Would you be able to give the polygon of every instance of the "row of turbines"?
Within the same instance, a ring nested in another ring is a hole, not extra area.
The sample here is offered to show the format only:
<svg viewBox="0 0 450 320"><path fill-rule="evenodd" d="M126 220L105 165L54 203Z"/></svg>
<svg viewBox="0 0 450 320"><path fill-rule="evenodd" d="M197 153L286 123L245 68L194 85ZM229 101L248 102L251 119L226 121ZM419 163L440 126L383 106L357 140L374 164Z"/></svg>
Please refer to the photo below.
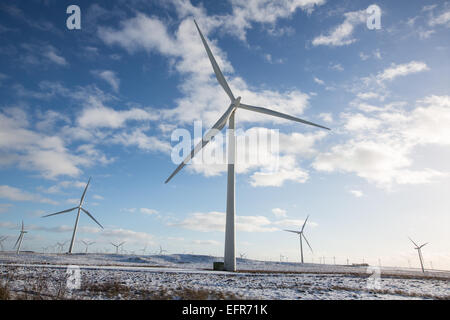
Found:
<svg viewBox="0 0 450 320"><path fill-rule="evenodd" d="M283 230L285 231L297 234L299 236L300 244L300 258L301 264L304 264L303 243L303 239L305 240L312 253L314 253L312 248L304 233L306 224L310 216L308 215L299 231L295 230ZM429 243L425 243L420 246L409 237L408 238L413 244L416 251L417 249L420 265L423 273L425 271L424 262L422 252L422 248ZM29 232L25 230L25 227L23 221L22 222L20 233L18 238L14 246L15 247L17 255L20 251L25 234ZM64 248L68 241L64 242L57 242L56 245L42 248L44 253L51 248L59 247L59 253L64 252ZM123 254L123 246L126 242L124 241L119 243L109 242L116 249L114 253L118 254L120 247ZM90 246L96 243L92 242L81 240L85 247L85 254L88 253L89 246ZM168 251L159 246L159 249L154 252L156 254L162 255ZM8 238L3 235L0 239L0 247L3 252L4 250L3 242ZM326 264L326 256L319 256L319 264ZM288 257L280 254L280 262L289 262ZM247 259L247 253L238 253L241 259ZM147 250L147 246L140 250L145 255ZM333 260L333 264L336 265L336 257L328 257ZM74 238L72 238L71 246L68 253L71 253L72 245ZM350 265L348 257L345 264ZM381 267L381 260L378 259L379 266ZM430 261L431 270L433 268L432 261ZM361 263L365 264L364 258L363 258ZM411 267L409 259L407 264Z"/></svg>
<svg viewBox="0 0 450 320"><path fill-rule="evenodd" d="M294 233L298 235L299 236L300 246L300 254L301 264L304 264L303 245L303 238L305 241L313 254L313 250L311 246L304 233L304 230L307 222L309 218L309 214L303 224L300 230L285 230L283 231ZM408 237L410 241L415 245L414 249L416 249L417 250L421 267L423 273L425 272L424 263L421 249L428 243L425 243L421 245L419 245L415 242L409 237ZM325 264L325 257L319 257L320 261L320 264ZM280 254L280 262L282 262L284 258L287 262L287 257L284 256ZM334 264L336 264L336 257L333 257ZM349 260L347 257L347 265L349 265ZM379 266L381 266L381 261L379 258ZM363 264L365 263L363 258Z"/></svg>

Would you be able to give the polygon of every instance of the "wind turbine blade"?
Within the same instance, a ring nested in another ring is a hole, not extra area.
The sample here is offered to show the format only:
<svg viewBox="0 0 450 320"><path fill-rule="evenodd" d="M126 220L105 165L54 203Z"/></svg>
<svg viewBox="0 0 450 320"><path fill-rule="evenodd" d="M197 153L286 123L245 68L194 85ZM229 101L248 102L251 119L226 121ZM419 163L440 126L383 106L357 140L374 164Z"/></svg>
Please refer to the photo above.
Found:
<svg viewBox="0 0 450 320"><path fill-rule="evenodd" d="M76 207L69 209L65 210L55 213L43 216L43 217L47 217L56 215L72 211L76 209L78 209L78 207Z"/></svg>
<svg viewBox="0 0 450 320"><path fill-rule="evenodd" d="M289 120L299 122L305 124L310 125L329 130L331 130L331 129L302 119L295 117L282 113L265 108L257 107L240 103L238 107L244 109L251 111L257 112L273 116L278 117Z"/></svg>
<svg viewBox="0 0 450 320"><path fill-rule="evenodd" d="M81 210L84 212L92 219L103 229L105 228L91 215L88 211L81 207Z"/></svg>
<svg viewBox="0 0 450 320"><path fill-rule="evenodd" d="M308 241L304 234L302 233L301 237L302 235L303 237L310 249L313 254L313 250Z"/></svg>
<svg viewBox="0 0 450 320"><path fill-rule="evenodd" d="M416 246L416 248L420 247L409 237L408 236L409 240Z"/></svg>
<svg viewBox="0 0 450 320"><path fill-rule="evenodd" d="M203 35L195 20L194 21L194 22L199 33L210 61L217 79L219 83L223 88L229 97L231 101L235 100L234 96L225 79L213 55L208 45L206 40Z"/></svg>
<svg viewBox="0 0 450 320"><path fill-rule="evenodd" d="M121 243L118 245L121 246L125 243L125 241Z"/></svg>
<svg viewBox="0 0 450 320"><path fill-rule="evenodd" d="M91 177L90 177L86 186L82 195L80 202L80 206L81 206L84 200L85 196L86 193L91 180Z"/></svg>
<svg viewBox="0 0 450 320"><path fill-rule="evenodd" d="M304 222L303 226L302 227L301 231L302 233L304 229L307 221L309 217L309 214Z"/></svg>
<svg viewBox="0 0 450 320"><path fill-rule="evenodd" d="M426 243L424 244L419 247L420 249L429 243Z"/></svg>
<svg viewBox="0 0 450 320"><path fill-rule="evenodd" d="M166 184L186 165L202 148L206 146L211 139L221 130L222 130L231 114L235 109L235 107L232 103L227 110L222 116L214 125L205 135L199 143L193 148L191 152L175 170L169 177L165 182Z"/></svg>
<svg viewBox="0 0 450 320"><path fill-rule="evenodd" d="M291 230L283 230L285 231L294 233L299 234L302 232Z"/></svg>

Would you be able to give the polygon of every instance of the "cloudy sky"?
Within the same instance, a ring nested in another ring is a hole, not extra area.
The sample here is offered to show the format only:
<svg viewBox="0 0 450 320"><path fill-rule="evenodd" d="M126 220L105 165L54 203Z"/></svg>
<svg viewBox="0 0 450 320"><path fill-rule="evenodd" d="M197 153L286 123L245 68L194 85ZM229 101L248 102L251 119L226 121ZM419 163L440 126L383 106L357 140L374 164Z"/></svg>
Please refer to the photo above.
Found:
<svg viewBox="0 0 450 320"><path fill-rule="evenodd" d="M164 181L177 166L171 159L173 130L183 127L193 134L194 122L201 120L206 131L228 107L229 99L217 83L194 24L195 18L206 37L235 95L242 96L243 102L288 113L332 128L330 132L240 110L236 115L237 127L245 132L268 132L279 129L280 145L277 172L269 171L275 156L267 151L258 163L237 165L237 251L251 258L279 260L280 253L291 261L299 261L298 238L281 230L299 227L309 213L306 234L315 252L306 254L306 261L335 258L337 263L366 261L374 264L418 266L417 255L407 237L421 243L430 242L423 252L427 267L450 269L450 59L450 1L361 1L287 0L272 2L263 0L195 1L76 1L81 10L81 30L68 30L66 8L73 2L51 0L1 1L0 18L0 235L9 236L4 246L9 249L16 239L21 219L30 232L25 236L24 249L38 250L70 239L75 217L74 212L43 219L43 215L75 206L87 181L92 176L85 207L106 227L102 230L84 214L81 218L78 239L94 241L93 251L114 250L109 241L126 241L126 251L156 251L160 245L170 253L223 254L226 168L220 165L190 164L165 186ZM381 29L369 28L367 8L375 3L381 10ZM238 154L250 152L238 146ZM76 250L83 250L82 243L77 243Z"/></svg>

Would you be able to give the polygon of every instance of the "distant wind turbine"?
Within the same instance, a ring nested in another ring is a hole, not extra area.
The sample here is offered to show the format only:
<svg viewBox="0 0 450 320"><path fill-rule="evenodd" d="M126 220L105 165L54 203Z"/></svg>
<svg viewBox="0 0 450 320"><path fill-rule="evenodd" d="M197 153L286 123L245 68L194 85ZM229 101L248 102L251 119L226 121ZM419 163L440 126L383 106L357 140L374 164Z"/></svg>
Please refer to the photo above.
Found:
<svg viewBox="0 0 450 320"><path fill-rule="evenodd" d="M214 71L216 78L230 99L231 103L226 111L206 134L198 144L193 148L191 152L167 179L164 183L167 183L215 136L223 129L228 122L229 133L228 148L228 166L227 189L226 221L225 230L224 270L231 271L236 271L235 222L235 174L236 152L235 117L236 110L240 109L247 110L277 117L329 130L329 128L285 114L270 109L253 106L241 103L241 97L235 98L212 53L195 19L194 22Z"/></svg>
<svg viewBox="0 0 450 320"><path fill-rule="evenodd" d="M61 253L63 251L65 244L66 246L67 241L66 241L63 243L57 242L57 246L59 247L59 252Z"/></svg>
<svg viewBox="0 0 450 320"><path fill-rule="evenodd" d="M116 249L116 254L118 254L119 250L118 252L119 247L120 247L126 242L119 243L121 244L116 244L112 242L110 242L112 246L113 245Z"/></svg>
<svg viewBox="0 0 450 320"><path fill-rule="evenodd" d="M421 250L427 243L425 243L421 245L420 246L415 243L411 238L409 238L412 243L414 244L415 248L418 252L420 262L423 274L424 273L425 273L423 261L423 258Z"/></svg>
<svg viewBox="0 0 450 320"><path fill-rule="evenodd" d="M78 209L78 211L72 237L68 253L71 254L72 252L75 241L76 233L78 225L80 214L81 210L82 211L86 214L93 220L103 229L103 227L87 210L82 207L89 184L90 184L91 178L89 178L88 182L81 197L81 198L80 202L78 206L70 209L65 210L55 213L44 216L42 217L47 217L56 215L72 211Z"/></svg>
<svg viewBox="0 0 450 320"><path fill-rule="evenodd" d="M24 236L24 234L28 232L24 230L24 224L22 220L22 224L20 233L19 237L14 246L14 248L17 247L16 254L19 254L20 252L20 250Z"/></svg>
<svg viewBox="0 0 450 320"><path fill-rule="evenodd" d="M304 229L307 221L309 217L309 215L308 215L300 231L290 230L283 230L285 231L295 233L299 235L300 243L301 261L302 265L304 263L303 250L302 238L305 240L311 251L312 253L313 251L313 250L304 234Z"/></svg>
<svg viewBox="0 0 450 320"><path fill-rule="evenodd" d="M167 252L167 250L163 250L162 246L160 246L159 255L161 255L165 252Z"/></svg>
<svg viewBox="0 0 450 320"><path fill-rule="evenodd" d="M85 251L86 255L88 252L88 247L93 244L95 244L95 242L87 242L83 240L82 241L86 248Z"/></svg>
<svg viewBox="0 0 450 320"><path fill-rule="evenodd" d="M4 248L3 243L7 238L7 236L3 236L1 237L0 238L0 246L2 251L4 251Z"/></svg>

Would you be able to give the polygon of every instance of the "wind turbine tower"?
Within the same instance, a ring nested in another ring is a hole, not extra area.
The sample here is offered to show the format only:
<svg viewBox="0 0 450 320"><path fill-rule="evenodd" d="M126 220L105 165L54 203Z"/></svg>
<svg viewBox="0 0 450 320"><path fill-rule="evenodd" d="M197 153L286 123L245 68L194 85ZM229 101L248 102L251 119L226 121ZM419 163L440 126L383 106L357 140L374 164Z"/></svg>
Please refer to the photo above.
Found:
<svg viewBox="0 0 450 320"><path fill-rule="evenodd" d="M7 236L2 236L4 237L0 237L0 246L2 251L4 251L4 248L3 243L7 238Z"/></svg>
<svg viewBox="0 0 450 320"><path fill-rule="evenodd" d="M87 210L82 207L89 184L90 184L91 178L89 178L88 182L81 197L80 204L76 207L65 210L55 213L44 216L42 217L47 217L56 215L72 211L77 209L77 215L75 224L71 241L69 249L68 254L71 254L72 252L75 241L76 233L80 216L80 212L82 211L87 215L93 220L103 229L103 227Z"/></svg>
<svg viewBox="0 0 450 320"><path fill-rule="evenodd" d="M164 183L168 183L196 154L216 135L223 129L228 121L228 163L227 186L227 196L226 213L225 234L224 270L229 271L236 271L236 257L235 234L235 174L236 152L235 114L238 109L242 109L273 116L329 130L329 128L282 113L268 109L249 105L241 103L241 97L235 98L212 53L202 33L195 20L194 22L214 71L216 78L230 99L231 103L225 112L214 125L205 135L199 143L193 148L191 152L167 179Z"/></svg>
<svg viewBox="0 0 450 320"><path fill-rule="evenodd" d="M283 230L285 231L298 234L299 235L300 245L301 261L302 265L304 263L303 248L302 238L305 240L311 251L313 254L313 250L310 245L305 235L304 234L304 229L306 224L309 217L308 215L306 219L304 222L302 227L300 231L292 230Z"/></svg>
<svg viewBox="0 0 450 320"><path fill-rule="evenodd" d="M425 243L421 245L420 246L415 243L411 238L409 238L412 243L414 244L415 248L418 252L419 259L421 266L422 272L425 273L424 265L423 262L423 258L421 249L428 243Z"/></svg>
<svg viewBox="0 0 450 320"><path fill-rule="evenodd" d="M17 246L16 254L19 254L20 252L20 250L24 236L25 233L27 233L24 228L24 224L22 220L22 224L20 233L19 237L14 246L14 249Z"/></svg>

